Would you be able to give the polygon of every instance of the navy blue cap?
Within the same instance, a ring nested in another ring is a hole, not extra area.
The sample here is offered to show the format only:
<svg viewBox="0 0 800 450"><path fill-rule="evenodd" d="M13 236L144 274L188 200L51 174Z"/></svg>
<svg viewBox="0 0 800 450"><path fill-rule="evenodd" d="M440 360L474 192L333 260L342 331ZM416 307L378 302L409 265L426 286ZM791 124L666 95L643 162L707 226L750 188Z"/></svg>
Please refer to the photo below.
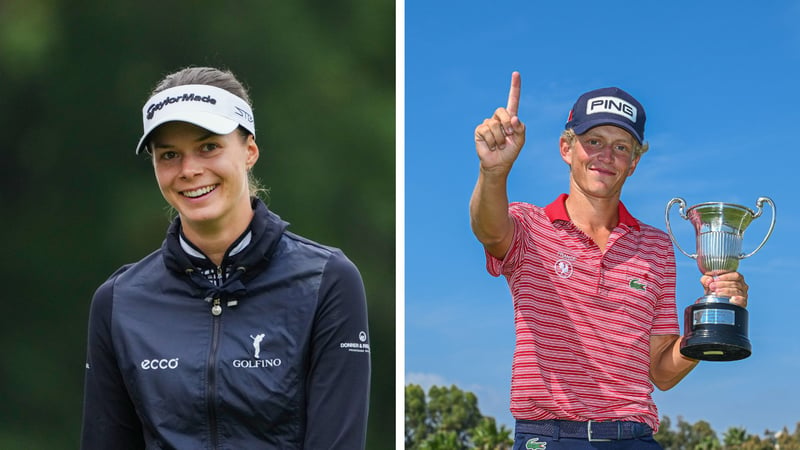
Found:
<svg viewBox="0 0 800 450"><path fill-rule="evenodd" d="M580 96L570 112L565 129L573 129L578 136L592 128L601 125L612 125L620 127L632 134L639 144L643 144L646 115L643 106L632 96L620 88L614 87L595 89Z"/></svg>

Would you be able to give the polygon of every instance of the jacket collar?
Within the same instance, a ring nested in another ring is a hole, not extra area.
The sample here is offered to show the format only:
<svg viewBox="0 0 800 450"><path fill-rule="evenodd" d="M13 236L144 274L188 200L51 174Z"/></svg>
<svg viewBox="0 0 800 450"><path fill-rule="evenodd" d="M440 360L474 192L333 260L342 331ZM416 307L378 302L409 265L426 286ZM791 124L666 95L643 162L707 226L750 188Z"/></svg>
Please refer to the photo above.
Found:
<svg viewBox="0 0 800 450"><path fill-rule="evenodd" d="M255 213L248 228L227 250L221 266L230 266L243 267L248 271L252 268L268 261L277 243L289 224L281 219L278 215L268 210L265 204L259 198L253 198L251 204ZM214 266L192 243L182 236L180 217L176 217L172 222L168 230L167 235L162 244L162 250L165 263L168 269L179 272L185 272L199 267ZM187 252L186 245L191 250Z"/></svg>

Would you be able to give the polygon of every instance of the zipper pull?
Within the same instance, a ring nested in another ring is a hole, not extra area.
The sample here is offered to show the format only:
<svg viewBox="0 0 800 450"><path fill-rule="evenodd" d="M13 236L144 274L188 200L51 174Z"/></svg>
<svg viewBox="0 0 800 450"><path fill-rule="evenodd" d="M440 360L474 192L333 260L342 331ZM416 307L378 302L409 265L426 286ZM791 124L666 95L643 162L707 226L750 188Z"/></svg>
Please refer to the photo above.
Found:
<svg viewBox="0 0 800 450"><path fill-rule="evenodd" d="M212 315L217 316L221 315L222 311L221 302L219 298L215 298L214 300L213 298L213 305L211 309Z"/></svg>

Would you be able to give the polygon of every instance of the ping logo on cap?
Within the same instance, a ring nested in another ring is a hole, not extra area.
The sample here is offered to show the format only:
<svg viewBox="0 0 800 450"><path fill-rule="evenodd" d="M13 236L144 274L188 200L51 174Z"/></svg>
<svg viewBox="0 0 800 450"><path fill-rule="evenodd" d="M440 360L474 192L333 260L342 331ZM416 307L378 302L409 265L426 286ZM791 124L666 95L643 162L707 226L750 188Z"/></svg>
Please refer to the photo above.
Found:
<svg viewBox="0 0 800 450"><path fill-rule="evenodd" d="M586 103L586 114L589 115L597 113L610 113L622 116L634 123L637 121L637 108L632 104L618 97L606 96L601 96L588 99Z"/></svg>

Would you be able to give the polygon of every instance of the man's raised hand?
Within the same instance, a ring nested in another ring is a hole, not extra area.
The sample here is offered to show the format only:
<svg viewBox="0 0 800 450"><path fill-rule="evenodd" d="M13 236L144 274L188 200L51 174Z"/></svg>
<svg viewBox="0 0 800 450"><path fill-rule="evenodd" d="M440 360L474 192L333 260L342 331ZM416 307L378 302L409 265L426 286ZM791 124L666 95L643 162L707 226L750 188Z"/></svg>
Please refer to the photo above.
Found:
<svg viewBox="0 0 800 450"><path fill-rule="evenodd" d="M482 170L494 172L507 173L511 168L525 142L525 125L519 120L518 113L521 88L521 77L519 73L513 71L507 106L498 108L492 117L484 120L475 130L475 136L476 150L480 160Z"/></svg>

